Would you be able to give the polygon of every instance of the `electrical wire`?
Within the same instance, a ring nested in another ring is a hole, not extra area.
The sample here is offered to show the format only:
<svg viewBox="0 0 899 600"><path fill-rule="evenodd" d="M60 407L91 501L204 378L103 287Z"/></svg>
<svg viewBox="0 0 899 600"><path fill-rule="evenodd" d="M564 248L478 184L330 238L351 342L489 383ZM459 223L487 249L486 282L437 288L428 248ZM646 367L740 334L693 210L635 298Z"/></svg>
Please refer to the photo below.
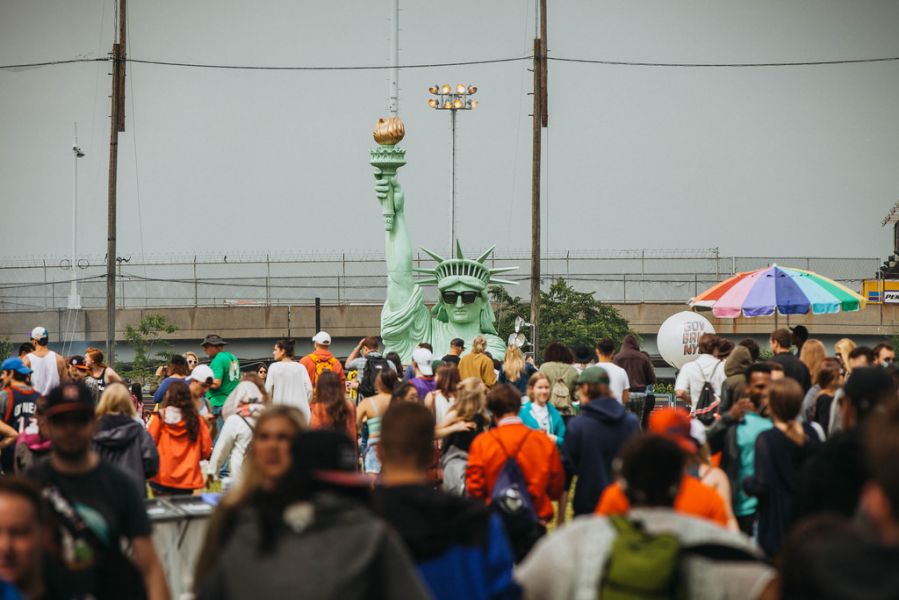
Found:
<svg viewBox="0 0 899 600"><path fill-rule="evenodd" d="M127 59L125 61L140 64L210 69L241 70L288 71L363 71L401 69L416 69L493 64L516 62L527 60L532 60L532 56L521 56L517 57L436 63L411 64L394 66L390 65L325 66L277 66L255 65L235 65L165 61L142 59Z"/></svg>
<svg viewBox="0 0 899 600"><path fill-rule="evenodd" d="M515 57L436 63L422 63L393 66L389 65L300 66L244 65L183 62L146 59L126 58L126 62L141 64L190 68L238 70L283 71L364 71L397 69L419 69L506 63L533 60L533 55ZM630 61L594 59L555 56L546 58L550 61L583 64L592 64L612 66L681 68L765 68L842 65L899 62L899 56L866 58L805 61L724 63L699 62L693 63ZM98 62L111 62L111 57L99 57L95 58L79 58L7 65L0 65L0 70L26 69L68 64Z"/></svg>
<svg viewBox="0 0 899 600"><path fill-rule="evenodd" d="M40 62L4 65L0 65L0 70L7 70L26 69L60 65L83 63L104 62L108 62L112 59L108 58L96 57L98 58L81 58L54 60Z"/></svg>
<svg viewBox="0 0 899 600"><path fill-rule="evenodd" d="M899 61L899 56L895 57L884 57L857 59L847 59L804 61L773 62L737 63L690 63L656 62L622 61L558 57L546 57L550 61L586 64L595 64L613 66L658 67L687 68L742 68L775 67L821 66L888 62Z"/></svg>

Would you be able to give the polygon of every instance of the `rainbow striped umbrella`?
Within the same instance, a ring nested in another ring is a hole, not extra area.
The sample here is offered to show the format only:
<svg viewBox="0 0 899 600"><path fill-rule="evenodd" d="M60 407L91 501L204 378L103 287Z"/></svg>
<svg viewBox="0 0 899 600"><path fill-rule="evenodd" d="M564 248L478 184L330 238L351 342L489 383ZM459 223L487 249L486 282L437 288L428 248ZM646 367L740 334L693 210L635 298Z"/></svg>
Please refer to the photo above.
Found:
<svg viewBox="0 0 899 600"><path fill-rule="evenodd" d="M690 307L711 308L714 317L723 318L770 316L776 311L780 314L831 314L843 311L857 311L865 306L866 300L857 293L830 279L809 271L775 265L769 267L738 274L712 287L689 301Z"/></svg>

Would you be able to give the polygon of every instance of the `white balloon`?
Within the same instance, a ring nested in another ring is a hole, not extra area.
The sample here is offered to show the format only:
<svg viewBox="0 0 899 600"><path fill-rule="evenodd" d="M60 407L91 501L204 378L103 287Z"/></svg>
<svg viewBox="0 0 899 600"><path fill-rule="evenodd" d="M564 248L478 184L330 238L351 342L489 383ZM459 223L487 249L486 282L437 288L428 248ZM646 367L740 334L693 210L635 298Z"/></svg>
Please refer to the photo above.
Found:
<svg viewBox="0 0 899 600"><path fill-rule="evenodd" d="M675 314L666 319L661 326L657 335L657 347L662 358L670 365L678 369L698 356L698 343L700 336L706 333L715 333L713 326L708 319L694 312L684 311Z"/></svg>

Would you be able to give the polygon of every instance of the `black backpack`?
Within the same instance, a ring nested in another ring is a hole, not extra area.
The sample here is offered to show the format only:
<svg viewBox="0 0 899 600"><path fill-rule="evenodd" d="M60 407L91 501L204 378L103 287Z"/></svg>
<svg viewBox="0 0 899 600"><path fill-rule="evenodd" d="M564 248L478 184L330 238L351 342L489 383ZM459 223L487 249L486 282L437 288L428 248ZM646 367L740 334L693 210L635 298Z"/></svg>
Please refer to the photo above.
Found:
<svg viewBox="0 0 899 600"><path fill-rule="evenodd" d="M539 538L546 533L540 522L524 476L516 456L531 434L530 430L524 437L516 451L510 454L506 449L498 435L492 434L506 456L506 460L496 479L491 495L491 506L501 517L513 551L515 562L520 562L527 554Z"/></svg>
<svg viewBox="0 0 899 600"><path fill-rule="evenodd" d="M390 368L390 363L382 356L368 356L366 360L361 379L358 389L358 393L363 397L369 397L376 395L375 382L377 377L382 370Z"/></svg>
<svg viewBox="0 0 899 600"><path fill-rule="evenodd" d="M720 398L715 394L711 384L711 380L722 363L720 360L713 369L708 380L704 381L694 412L694 416L704 425L711 425L715 420L720 402Z"/></svg>

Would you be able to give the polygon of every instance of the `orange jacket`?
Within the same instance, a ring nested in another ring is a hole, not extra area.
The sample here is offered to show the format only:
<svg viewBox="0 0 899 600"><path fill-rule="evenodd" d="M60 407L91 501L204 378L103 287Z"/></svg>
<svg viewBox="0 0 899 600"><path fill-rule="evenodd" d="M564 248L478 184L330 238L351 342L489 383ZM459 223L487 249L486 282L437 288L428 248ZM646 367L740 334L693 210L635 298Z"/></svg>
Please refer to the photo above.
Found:
<svg viewBox="0 0 899 600"><path fill-rule="evenodd" d="M211 456L213 445L209 430L204 420L200 417L197 439L191 443L189 439L185 422L182 420L174 424L165 424L160 414L153 416L148 425L148 431L156 443L159 456L159 472L150 480L161 485L181 489L199 489L204 487L205 479L199 463Z"/></svg>
<svg viewBox="0 0 899 600"><path fill-rule="evenodd" d="M565 476L557 447L543 432L533 430L523 425L517 417L503 419L499 427L478 435L471 444L466 471L466 488L469 496L482 499L488 502L497 478L507 459L506 451L514 454L528 483L528 489L539 517L548 522L554 513L551 501L559 499L564 489ZM503 446L496 440L498 436Z"/></svg>
<svg viewBox="0 0 899 600"><path fill-rule="evenodd" d="M715 489L702 483L697 479L689 475L684 475L681 481L680 488L674 502L674 510L680 513L705 519L726 527L728 521L724 501ZM619 482L615 482L604 490L594 513L602 515L626 514L630 508L629 502Z"/></svg>
<svg viewBox="0 0 899 600"><path fill-rule="evenodd" d="M346 384L346 376L340 361L336 359L332 353L327 350L317 349L317 350L301 358L299 362L306 368L314 387L316 384L316 360L322 362L331 360L330 370L338 375L343 383Z"/></svg>

